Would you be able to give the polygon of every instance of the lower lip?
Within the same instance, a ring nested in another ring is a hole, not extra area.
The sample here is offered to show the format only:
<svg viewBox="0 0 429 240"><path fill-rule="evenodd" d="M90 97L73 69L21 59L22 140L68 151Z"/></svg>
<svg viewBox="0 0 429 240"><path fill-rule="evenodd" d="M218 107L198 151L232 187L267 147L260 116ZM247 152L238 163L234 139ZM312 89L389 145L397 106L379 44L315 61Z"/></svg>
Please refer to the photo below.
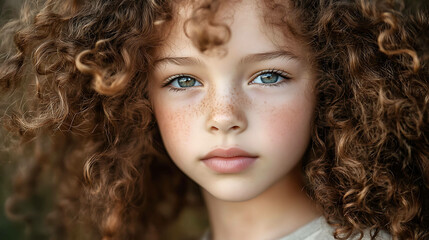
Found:
<svg viewBox="0 0 429 240"><path fill-rule="evenodd" d="M222 173L237 173L242 171L246 169L251 165L254 163L257 158L255 157L235 157L227 158L215 157L209 159L203 160L204 164L211 169L217 172Z"/></svg>

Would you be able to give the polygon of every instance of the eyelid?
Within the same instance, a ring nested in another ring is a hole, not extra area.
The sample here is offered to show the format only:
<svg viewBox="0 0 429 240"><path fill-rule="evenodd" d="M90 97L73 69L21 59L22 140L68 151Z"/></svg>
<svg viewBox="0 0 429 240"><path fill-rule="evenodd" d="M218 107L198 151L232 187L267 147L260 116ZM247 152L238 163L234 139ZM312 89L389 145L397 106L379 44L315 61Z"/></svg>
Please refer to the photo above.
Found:
<svg viewBox="0 0 429 240"><path fill-rule="evenodd" d="M201 85L203 85L201 81L198 78L191 74L175 74L177 75L173 75L169 77L162 83L162 87L165 87L172 83L172 81L176 79L176 78L185 77L191 77L195 79L197 81L201 83Z"/></svg>
<svg viewBox="0 0 429 240"><path fill-rule="evenodd" d="M289 73L282 70L271 68L273 69L267 69L259 71L251 75L249 84L255 80L255 78L262 74L267 73L275 73L279 74L279 75L287 80L291 79L291 77Z"/></svg>

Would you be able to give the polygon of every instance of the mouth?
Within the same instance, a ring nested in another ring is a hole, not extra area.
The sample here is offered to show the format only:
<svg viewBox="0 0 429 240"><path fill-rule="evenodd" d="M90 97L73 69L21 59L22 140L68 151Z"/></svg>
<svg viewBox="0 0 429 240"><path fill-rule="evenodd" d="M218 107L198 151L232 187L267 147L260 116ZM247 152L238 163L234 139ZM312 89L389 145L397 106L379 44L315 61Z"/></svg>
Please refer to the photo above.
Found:
<svg viewBox="0 0 429 240"><path fill-rule="evenodd" d="M249 153L241 149L237 148L230 148L228 149L216 149L210 152L201 159L205 165L214 171L220 173L237 173L243 171L248 168L257 160L258 156Z"/></svg>

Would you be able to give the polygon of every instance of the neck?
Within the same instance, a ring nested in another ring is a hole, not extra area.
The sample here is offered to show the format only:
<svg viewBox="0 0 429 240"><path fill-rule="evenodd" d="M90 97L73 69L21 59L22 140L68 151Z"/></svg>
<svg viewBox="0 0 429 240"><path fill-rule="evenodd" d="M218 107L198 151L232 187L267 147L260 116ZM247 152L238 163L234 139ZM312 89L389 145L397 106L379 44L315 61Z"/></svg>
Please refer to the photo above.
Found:
<svg viewBox="0 0 429 240"><path fill-rule="evenodd" d="M304 191L300 168L298 166L296 169L255 198L246 201L238 202L231 202L218 199L202 188L203 196L208 210L211 230L213 240L228 239L276 239L291 233L307 223L320 216L319 212L312 201L308 197Z"/></svg>

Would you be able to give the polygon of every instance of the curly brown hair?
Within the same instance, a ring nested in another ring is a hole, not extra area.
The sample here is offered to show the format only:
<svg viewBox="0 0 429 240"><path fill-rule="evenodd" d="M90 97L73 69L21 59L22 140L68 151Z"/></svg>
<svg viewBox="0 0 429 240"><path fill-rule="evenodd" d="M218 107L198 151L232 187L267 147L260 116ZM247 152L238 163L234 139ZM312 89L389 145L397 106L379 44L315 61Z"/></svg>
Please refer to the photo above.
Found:
<svg viewBox="0 0 429 240"><path fill-rule="evenodd" d="M176 17L175 8L184 1L150 0L143 1L129 0L74 0L62 1L48 0L40 5L26 4L20 19L8 23L1 29L2 57L0 69L0 91L7 95L2 123L27 148L33 150L33 157L23 162L28 168L16 175L13 194L5 204L9 217L28 221L28 217L13 210L21 201L31 195L43 171L51 172L56 206L48 217L53 226L52 237L60 239L73 238L77 227L93 231L84 233L88 238L117 239L158 239L160 234L179 214L184 206L199 208L203 206L198 187L171 162L164 147L153 115L147 90L149 75L156 60L155 50L162 45L166 33ZM388 231L395 239L429 239L429 83L429 19L427 10L414 11L401 1L339 0L266 0L265 8L266 22L297 37L312 50L313 63L319 71L316 86L317 102L309 156L303 164L309 194L320 206L329 224L336 228L335 238L345 239L369 229L374 240L380 230ZM185 23L184 30L199 50L205 52L224 45L231 34L227 26L213 20L222 1L218 0L189 1L194 9L194 15Z"/></svg>

